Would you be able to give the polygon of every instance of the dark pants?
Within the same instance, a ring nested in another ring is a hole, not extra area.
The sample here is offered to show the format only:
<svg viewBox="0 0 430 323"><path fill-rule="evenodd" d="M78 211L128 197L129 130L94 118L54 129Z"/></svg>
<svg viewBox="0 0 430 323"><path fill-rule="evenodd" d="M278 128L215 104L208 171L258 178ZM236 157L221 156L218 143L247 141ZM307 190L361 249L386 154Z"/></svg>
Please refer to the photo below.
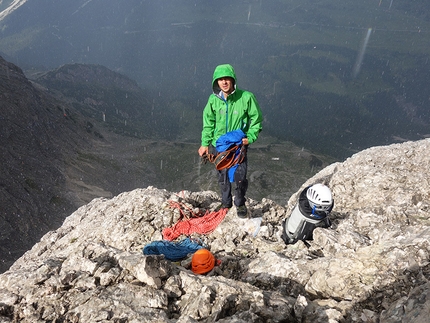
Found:
<svg viewBox="0 0 430 323"><path fill-rule="evenodd" d="M246 200L245 196L248 186L248 180L246 179L247 173L247 156L244 157L243 163L239 164L235 172L234 177L235 188L234 193L235 198L234 201L235 206L240 206L244 205ZM228 206L232 205L232 184L229 179L228 173L228 169L224 169L218 172L218 180L221 191L222 201L223 204Z"/></svg>

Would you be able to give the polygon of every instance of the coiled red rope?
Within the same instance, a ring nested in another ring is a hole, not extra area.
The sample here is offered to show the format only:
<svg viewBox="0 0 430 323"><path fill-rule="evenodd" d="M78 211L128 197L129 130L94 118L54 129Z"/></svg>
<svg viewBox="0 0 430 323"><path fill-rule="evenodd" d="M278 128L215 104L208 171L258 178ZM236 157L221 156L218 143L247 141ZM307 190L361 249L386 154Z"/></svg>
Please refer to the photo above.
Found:
<svg viewBox="0 0 430 323"><path fill-rule="evenodd" d="M220 209L219 211L214 211L210 212L207 210L202 216L201 213L195 214L194 212L182 204L175 202L171 201L170 204L171 207L178 208L181 216L178 222L174 225L172 227L166 228L162 231L163 238L166 240L172 241L182 235L190 236L193 233L206 234L211 233L221 223L228 212L227 208ZM191 218L184 212L183 207L187 208L187 211L191 213ZM185 218L187 220L182 220Z"/></svg>

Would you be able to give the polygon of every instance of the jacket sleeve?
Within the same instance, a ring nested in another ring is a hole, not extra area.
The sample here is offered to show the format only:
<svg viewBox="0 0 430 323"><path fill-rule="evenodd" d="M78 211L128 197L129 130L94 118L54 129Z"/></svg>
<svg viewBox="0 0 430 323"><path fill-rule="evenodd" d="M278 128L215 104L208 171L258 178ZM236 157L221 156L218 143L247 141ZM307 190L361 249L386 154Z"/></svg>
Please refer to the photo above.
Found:
<svg viewBox="0 0 430 323"><path fill-rule="evenodd" d="M203 128L201 138L201 145L204 146L209 146L213 140L215 128L215 113L213 109L212 108L211 99L209 99L203 111Z"/></svg>
<svg viewBox="0 0 430 323"><path fill-rule="evenodd" d="M249 109L248 113L249 117L249 122L250 124L247 132L246 133L248 140L250 144L254 142L258 139L258 136L262 129L262 124L263 118L261 110L257 101L254 94L251 93L249 101Z"/></svg>

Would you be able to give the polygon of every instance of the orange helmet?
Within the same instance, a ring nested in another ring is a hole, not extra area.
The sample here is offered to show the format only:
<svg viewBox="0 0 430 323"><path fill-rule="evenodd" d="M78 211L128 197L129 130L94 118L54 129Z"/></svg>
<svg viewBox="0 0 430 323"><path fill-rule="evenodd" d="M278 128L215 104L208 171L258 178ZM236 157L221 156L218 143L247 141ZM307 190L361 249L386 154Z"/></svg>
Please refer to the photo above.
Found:
<svg viewBox="0 0 430 323"><path fill-rule="evenodd" d="M208 250L203 248L198 250L193 254L191 263L191 267L192 271L196 274L204 274L210 271L214 268L215 264L215 259L214 255Z"/></svg>

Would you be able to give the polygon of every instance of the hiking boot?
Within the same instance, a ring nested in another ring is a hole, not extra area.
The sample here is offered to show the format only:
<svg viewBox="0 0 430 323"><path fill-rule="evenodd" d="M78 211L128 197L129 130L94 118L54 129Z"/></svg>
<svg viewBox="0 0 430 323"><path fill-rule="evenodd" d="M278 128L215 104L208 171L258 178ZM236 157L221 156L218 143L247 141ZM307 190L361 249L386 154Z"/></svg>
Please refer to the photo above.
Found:
<svg viewBox="0 0 430 323"><path fill-rule="evenodd" d="M233 206L231 205L227 205L223 203L221 204L215 208L216 213L217 212L221 210L221 209L225 209L225 208L229 209Z"/></svg>
<svg viewBox="0 0 430 323"><path fill-rule="evenodd" d="M236 207L237 215L239 218L246 218L248 213L247 207L244 205L241 206L238 206Z"/></svg>

